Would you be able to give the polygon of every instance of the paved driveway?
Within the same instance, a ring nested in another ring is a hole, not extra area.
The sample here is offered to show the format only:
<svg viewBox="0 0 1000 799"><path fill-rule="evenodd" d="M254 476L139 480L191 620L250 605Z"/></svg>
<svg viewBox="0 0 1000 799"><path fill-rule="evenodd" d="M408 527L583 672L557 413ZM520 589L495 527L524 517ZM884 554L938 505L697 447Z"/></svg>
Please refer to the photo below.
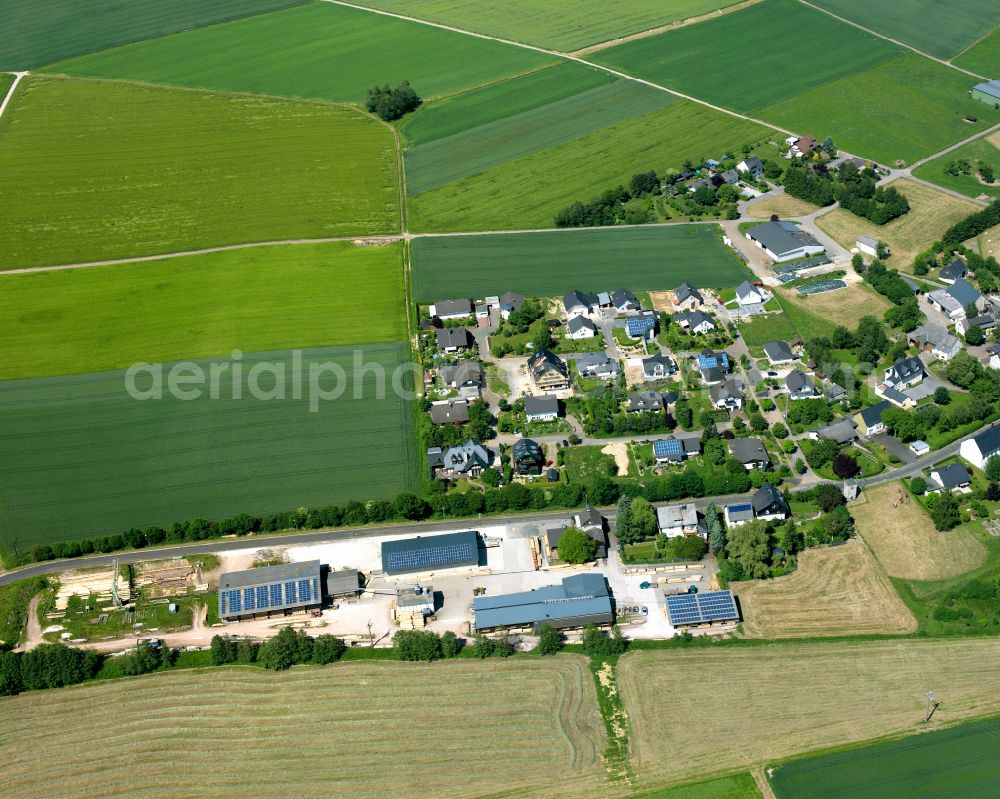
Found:
<svg viewBox="0 0 1000 799"><path fill-rule="evenodd" d="M871 441L882 446L890 453L895 456L904 464L908 464L916 460L916 455L911 451L907 445L897 438L886 433L882 433L871 437Z"/></svg>

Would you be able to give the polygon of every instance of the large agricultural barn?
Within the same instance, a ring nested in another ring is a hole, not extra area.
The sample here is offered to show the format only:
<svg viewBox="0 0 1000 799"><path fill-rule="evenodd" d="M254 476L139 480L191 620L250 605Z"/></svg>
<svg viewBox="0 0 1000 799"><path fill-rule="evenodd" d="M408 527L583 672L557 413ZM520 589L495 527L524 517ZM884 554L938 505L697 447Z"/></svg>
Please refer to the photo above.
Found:
<svg viewBox="0 0 1000 799"><path fill-rule="evenodd" d="M382 570L388 575L424 572L445 568L475 567L479 565L479 535L474 530L449 534L384 541L381 546Z"/></svg>
<svg viewBox="0 0 1000 799"><path fill-rule="evenodd" d="M613 623L614 617L611 599L606 579L602 574L589 573L564 577L561 584L512 594L474 598L475 630L530 627L537 631L546 622L558 629L583 627L589 624L605 625Z"/></svg>
<svg viewBox="0 0 1000 799"><path fill-rule="evenodd" d="M321 564L319 560L305 562L285 564L222 574L220 580L219 599L219 617L226 620L236 620L261 616L270 616L275 613L284 615L290 612L320 608L322 604L321 577Z"/></svg>

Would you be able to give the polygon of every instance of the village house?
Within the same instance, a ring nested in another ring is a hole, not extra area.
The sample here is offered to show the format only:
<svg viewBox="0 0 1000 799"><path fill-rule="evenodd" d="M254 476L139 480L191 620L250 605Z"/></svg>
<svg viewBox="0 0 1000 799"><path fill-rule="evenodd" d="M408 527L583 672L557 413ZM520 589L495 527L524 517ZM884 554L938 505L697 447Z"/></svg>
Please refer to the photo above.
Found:
<svg viewBox="0 0 1000 799"><path fill-rule="evenodd" d="M574 290L564 295L562 302L567 318L571 318L582 315L589 316L598 306L598 299L595 295Z"/></svg>
<svg viewBox="0 0 1000 799"><path fill-rule="evenodd" d="M755 438L744 438L742 439L733 439L728 442L730 455L742 464L747 471L754 470L767 470L771 464L769 456L762 442Z"/></svg>
<svg viewBox="0 0 1000 799"><path fill-rule="evenodd" d="M559 418L559 401L555 396L549 395L541 396L528 396L524 398L524 410L527 422L544 422L553 421Z"/></svg>
<svg viewBox="0 0 1000 799"><path fill-rule="evenodd" d="M486 378L485 371L481 363L471 360L467 360L458 364L442 366L441 371L441 379L446 386L456 389L461 396L470 399L479 398L483 389L486 385Z"/></svg>
<svg viewBox="0 0 1000 799"><path fill-rule="evenodd" d="M699 534L699 521L696 507L693 502L663 506L656 509L659 532L668 538L684 536L691 536ZM703 525L700 530L704 531Z"/></svg>
<svg viewBox="0 0 1000 799"><path fill-rule="evenodd" d="M786 365L791 363L798 359L786 342L782 341L775 341L764 344L763 348L765 355L770 363L775 366Z"/></svg>
<svg viewBox="0 0 1000 799"><path fill-rule="evenodd" d="M710 387L710 396L713 407L718 410L733 410L740 409L743 403L742 388L739 381L731 376L727 376L723 381Z"/></svg>
<svg viewBox="0 0 1000 799"><path fill-rule="evenodd" d="M1000 454L1000 427L996 422L977 435L962 442L960 446L960 456L977 468L984 469L987 460Z"/></svg>
<svg viewBox="0 0 1000 799"><path fill-rule="evenodd" d="M668 378L677 372L677 363L670 357L659 353L642 359L643 377L647 380L655 380Z"/></svg>
<svg viewBox="0 0 1000 799"><path fill-rule="evenodd" d="M877 257L877 251L878 241L872 237L868 236L861 236L856 241L857 249L862 253L870 256L874 258Z"/></svg>
<svg viewBox="0 0 1000 799"><path fill-rule="evenodd" d="M597 352L593 353L583 353L574 356L577 370L581 377L608 380L616 379L619 373L619 365L618 361L607 356L606 352Z"/></svg>
<svg viewBox="0 0 1000 799"><path fill-rule="evenodd" d="M704 303L704 299L700 292L689 283L684 282L674 290L675 298L673 303L677 310L692 310Z"/></svg>
<svg viewBox="0 0 1000 799"><path fill-rule="evenodd" d="M965 262L960 258L957 257L941 269L938 277L940 281L949 284L953 284L956 280L965 278L968 274L968 268Z"/></svg>
<svg viewBox="0 0 1000 799"><path fill-rule="evenodd" d="M673 318L674 322L681 328L697 334L705 334L716 329L716 324L712 318L702 311L697 310L695 311L675 314Z"/></svg>
<svg viewBox="0 0 1000 799"><path fill-rule="evenodd" d="M636 297L632 292L625 289L618 289L612 293L611 298L612 305L618 313L626 313L641 311L641 305Z"/></svg>
<svg viewBox="0 0 1000 799"><path fill-rule="evenodd" d="M863 409L854 415L854 419L862 435L869 437L885 432L885 426L882 420L882 413L892 405L887 401L883 401L879 403Z"/></svg>
<svg viewBox="0 0 1000 799"><path fill-rule="evenodd" d="M703 382L707 385L721 382L730 370L730 363L727 352L716 352L706 349L697 356L698 368L701 374Z"/></svg>
<svg viewBox="0 0 1000 799"><path fill-rule="evenodd" d="M962 350L962 345L960 341L943 327L933 323L925 323L908 334L908 340L911 346L933 354L935 358L944 361L949 361Z"/></svg>
<svg viewBox="0 0 1000 799"><path fill-rule="evenodd" d="M657 314L652 311L645 311L638 315L628 317L625 321L625 329L628 336L633 339L652 339L655 335L658 322Z"/></svg>
<svg viewBox="0 0 1000 799"><path fill-rule="evenodd" d="M436 317L442 320L460 319L473 316L473 306L469 299L463 298L463 299L439 301L429 307L429 313L431 317Z"/></svg>
<svg viewBox="0 0 1000 799"><path fill-rule="evenodd" d="M985 308L982 296L976 288L962 278L958 278L946 289L940 289L929 292L926 296L928 303L937 308L951 319L956 321L967 316L967 309L973 307L977 310L975 316Z"/></svg>
<svg viewBox="0 0 1000 799"><path fill-rule="evenodd" d="M584 316L574 316L569 318L567 325L567 338L575 340L593 338L597 336L597 329L594 323L588 318Z"/></svg>
<svg viewBox="0 0 1000 799"><path fill-rule="evenodd" d="M475 478L479 476L483 470L491 466L495 459L495 453L491 450L478 442L470 438L464 444L443 450L439 447L432 447L427 450L427 454L432 476L443 477L466 477Z"/></svg>
<svg viewBox="0 0 1000 799"><path fill-rule="evenodd" d="M499 297L498 307L501 317L505 320L509 318L510 314L518 310L523 306L525 299L523 296L512 292L507 292Z"/></svg>
<svg viewBox="0 0 1000 799"><path fill-rule="evenodd" d="M536 390L545 393L567 390L570 386L570 379L568 367L564 361L552 352L543 348L529 357L527 364L527 370L532 383Z"/></svg>
<svg viewBox="0 0 1000 799"><path fill-rule="evenodd" d="M516 473L523 476L539 476L545 464L545 458L541 448L537 442L528 438L521 438L513 444L511 452L512 465Z"/></svg>
<svg viewBox="0 0 1000 799"><path fill-rule="evenodd" d="M460 425L469 421L469 405L466 399L450 399L432 403L430 410L432 422L439 425L444 424Z"/></svg>
<svg viewBox="0 0 1000 799"><path fill-rule="evenodd" d="M961 493L971 493L971 476L966 466L959 463L953 463L946 466L933 469L930 473L927 483L927 493L936 493L946 490Z"/></svg>
<svg viewBox="0 0 1000 799"><path fill-rule="evenodd" d="M756 286L748 281L743 281L736 289L736 300L741 306L762 305L768 301L773 296L772 293L760 286Z"/></svg>
<svg viewBox="0 0 1000 799"><path fill-rule="evenodd" d="M650 411L657 412L665 410L669 405L668 399L676 400L676 394L672 391L669 396L661 392L649 391L643 392L630 392L628 398L627 411L631 413L650 412Z"/></svg>
<svg viewBox="0 0 1000 799"><path fill-rule="evenodd" d="M806 374L799 370L794 370L785 377L785 388L791 400L813 399L820 396L821 392Z"/></svg>
<svg viewBox="0 0 1000 799"><path fill-rule="evenodd" d="M463 328L445 328L436 332L437 348L441 351L447 353L454 353L464 351L470 348L473 343L473 338L467 329Z"/></svg>
<svg viewBox="0 0 1000 799"><path fill-rule="evenodd" d="M736 169L739 173L748 175L751 180L756 181L760 179L764 173L764 166L761 160L756 156L751 156L737 164Z"/></svg>
<svg viewBox="0 0 1000 799"><path fill-rule="evenodd" d="M653 453L655 461L658 465L681 462L686 459L687 455L683 443L679 440L672 437L653 441Z"/></svg>

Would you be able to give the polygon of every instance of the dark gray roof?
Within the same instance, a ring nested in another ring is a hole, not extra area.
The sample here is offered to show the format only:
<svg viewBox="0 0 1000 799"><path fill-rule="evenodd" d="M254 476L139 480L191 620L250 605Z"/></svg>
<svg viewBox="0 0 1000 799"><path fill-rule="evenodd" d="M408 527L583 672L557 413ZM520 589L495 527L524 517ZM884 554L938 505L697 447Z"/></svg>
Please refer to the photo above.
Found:
<svg viewBox="0 0 1000 799"><path fill-rule="evenodd" d="M522 295L512 292L507 292L499 297L500 307L504 309L518 310L523 304L525 299Z"/></svg>
<svg viewBox="0 0 1000 799"><path fill-rule="evenodd" d="M747 158L743 162L750 170L757 169L763 169L763 164L761 160L756 156L751 156Z"/></svg>
<svg viewBox="0 0 1000 799"><path fill-rule="evenodd" d="M431 406L430 412L432 420L435 424L458 423L463 423L469 421L469 409L468 402L464 400L450 400L446 402L436 403Z"/></svg>
<svg viewBox="0 0 1000 799"><path fill-rule="evenodd" d="M742 439L734 439L729 442L729 449L732 456L743 464L759 462L770 463L769 457L763 444L759 439L753 438L746 438Z"/></svg>
<svg viewBox="0 0 1000 799"><path fill-rule="evenodd" d="M585 528L579 528L595 541L597 545L594 558L603 558L607 557L607 541L602 527L592 526ZM569 526L554 528L546 530L546 538L549 548L558 549L558 545Z"/></svg>
<svg viewBox="0 0 1000 799"><path fill-rule="evenodd" d="M603 575L588 573L564 578L561 584L513 594L474 597L475 627L479 630L513 626L538 626L547 621L555 627L583 626L589 623L608 624L614 619L607 582Z"/></svg>
<svg viewBox="0 0 1000 799"><path fill-rule="evenodd" d="M950 286L945 291L959 303L964 308L973 302L977 302L982 296L978 290L964 279L959 278Z"/></svg>
<svg viewBox="0 0 1000 799"><path fill-rule="evenodd" d="M697 327L706 321L710 323L712 327L716 326L714 320L704 312L700 310L695 311L679 313L675 315L674 319L679 323L684 322L692 328Z"/></svg>
<svg viewBox="0 0 1000 799"><path fill-rule="evenodd" d="M984 459L986 459L1000 452L1000 425L994 425L978 435L974 439L978 448Z"/></svg>
<svg viewBox="0 0 1000 799"><path fill-rule="evenodd" d="M540 464L544 462L544 455L538 443L531 439L527 438L522 438L515 442L512 448L512 457L515 462L521 462L527 460L533 461Z"/></svg>
<svg viewBox="0 0 1000 799"><path fill-rule="evenodd" d="M470 347L471 341L471 336L468 330L464 328L447 328L436 331L436 335L438 348L445 349L456 347L465 348Z"/></svg>
<svg viewBox="0 0 1000 799"><path fill-rule="evenodd" d="M616 308L621 308L629 306L639 307L639 302L636 296L630 291L626 289L619 289L614 291L611 298L613 303Z"/></svg>
<svg viewBox="0 0 1000 799"><path fill-rule="evenodd" d="M528 360L527 365L530 372L535 375L551 370L557 371L564 376L568 376L568 368L565 362L558 356L547 349L543 348L535 352Z"/></svg>
<svg viewBox="0 0 1000 799"><path fill-rule="evenodd" d="M663 395L659 392L648 391L644 392L631 392L628 396L628 407L630 411L658 411L664 409L664 402Z"/></svg>
<svg viewBox="0 0 1000 799"><path fill-rule="evenodd" d="M759 289L747 280L745 280L737 286L735 290L737 297L744 297L752 293L759 293Z"/></svg>
<svg viewBox="0 0 1000 799"><path fill-rule="evenodd" d="M853 441L856 436L856 426L852 419L845 417L835 421L828 425L818 428L816 432L818 436L836 441L837 443L842 444Z"/></svg>
<svg viewBox="0 0 1000 799"><path fill-rule="evenodd" d="M801 230L793 224L788 222L776 221L778 222L768 222L751 228L748 232L749 236L777 256L799 249L804 246L822 246L818 240L810 234Z"/></svg>
<svg viewBox="0 0 1000 799"><path fill-rule="evenodd" d="M357 569L344 569L337 571L329 571L327 577L327 593L332 596L358 592L360 588L359 573Z"/></svg>
<svg viewBox="0 0 1000 799"><path fill-rule="evenodd" d="M896 360L887 371L887 379L892 378L895 385L901 382L907 382L918 375L924 374L924 368L922 363L918 357L914 356L909 356Z"/></svg>
<svg viewBox="0 0 1000 799"><path fill-rule="evenodd" d="M769 509L774 505L778 505L786 514L790 513L788 505L783 495L774 487L769 482L765 482L752 497L751 501L755 513L761 513Z"/></svg>
<svg viewBox="0 0 1000 799"><path fill-rule="evenodd" d="M576 305L580 305L591 308L597 304L597 298L595 294L573 290L564 295L563 300L564 309L568 311Z"/></svg>
<svg viewBox="0 0 1000 799"><path fill-rule="evenodd" d="M449 385L454 384L458 386L465 384L473 384L483 387L486 382L484 367L478 361L463 361L456 365L449 365L442 367L442 380Z"/></svg>
<svg viewBox="0 0 1000 799"><path fill-rule="evenodd" d="M688 282L684 282L674 291L678 302L683 302L689 297L695 297L700 301L704 300L700 292Z"/></svg>
<svg viewBox="0 0 1000 799"><path fill-rule="evenodd" d="M722 179L727 183L735 183L739 181L739 173L734 169L730 169L721 173Z"/></svg>
<svg viewBox="0 0 1000 799"><path fill-rule="evenodd" d="M765 353L770 360L774 362L778 362L794 360L795 356L788 344L783 341L776 341L766 343L763 348Z"/></svg>
<svg viewBox="0 0 1000 799"><path fill-rule="evenodd" d="M570 333L575 333L582 329L588 329L596 333L596 326L589 318L582 316L577 316L570 319L567 324L567 328Z"/></svg>
<svg viewBox="0 0 1000 799"><path fill-rule="evenodd" d="M815 393L815 387L807 375L799 370L794 370L786 376L785 383L790 393Z"/></svg>
<svg viewBox="0 0 1000 799"><path fill-rule="evenodd" d="M383 572L390 574L429 571L440 568L450 568L479 565L479 534L473 530L447 534L382 541L381 554Z"/></svg>
<svg viewBox="0 0 1000 799"><path fill-rule="evenodd" d="M558 400L555 396L547 395L541 396L528 396L524 398L524 406L526 415L541 415L553 413L558 414L559 410L559 404Z"/></svg>
<svg viewBox="0 0 1000 799"><path fill-rule="evenodd" d="M471 315L472 311L472 305L469 299L463 298L461 299L440 301L435 303L435 311L437 316L462 315Z"/></svg>
<svg viewBox="0 0 1000 799"><path fill-rule="evenodd" d="M942 268L939 277L946 279L955 280L959 278L964 278L968 273L968 268L964 261L956 257L952 262Z"/></svg>
<svg viewBox="0 0 1000 799"><path fill-rule="evenodd" d="M877 404L867 407L860 411L860 415L866 427L870 427L881 422L881 416L884 411L893 405L889 402L885 400Z"/></svg>
<svg viewBox="0 0 1000 799"><path fill-rule="evenodd" d="M605 372L612 372L617 373L619 369L619 365L617 360L609 358L605 352L595 352L591 353L581 353L573 355L577 370L583 376L590 374Z"/></svg>
<svg viewBox="0 0 1000 799"><path fill-rule="evenodd" d="M655 374L656 371L661 370L667 375L677 370L676 364L671 357L658 353L643 359L642 361L644 374L649 375Z"/></svg>
<svg viewBox="0 0 1000 799"><path fill-rule="evenodd" d="M954 463L936 470L942 487L946 489L951 489L966 485L971 482L971 476L964 464L958 463Z"/></svg>

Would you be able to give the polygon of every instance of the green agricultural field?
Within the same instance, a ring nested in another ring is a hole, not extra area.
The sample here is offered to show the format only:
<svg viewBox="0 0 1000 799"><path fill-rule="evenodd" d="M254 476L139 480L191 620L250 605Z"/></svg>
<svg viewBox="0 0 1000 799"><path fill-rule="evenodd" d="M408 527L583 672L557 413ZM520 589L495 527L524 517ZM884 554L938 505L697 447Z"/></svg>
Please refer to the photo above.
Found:
<svg viewBox="0 0 1000 799"><path fill-rule="evenodd" d="M604 71L575 62L565 61L526 74L425 104L414 113L404 118L400 125L400 133L406 147L416 147L515 116L611 83L619 79Z"/></svg>
<svg viewBox="0 0 1000 799"><path fill-rule="evenodd" d="M5 34L0 42L0 69L9 70L33 68L53 61L120 45L293 6L306 0L160 0L153 2L144 0L46 0L0 0L0 19L4 20Z"/></svg>
<svg viewBox="0 0 1000 799"><path fill-rule="evenodd" d="M162 398L151 398L155 376L143 370L134 380L140 399L129 395L126 372L113 372L0 383L0 413L5 421L0 436L5 457L0 470L0 544L9 553L16 543L22 552L34 545L195 518L220 518L240 512L259 513L323 505L352 499L385 498L415 488L417 464L411 402L392 391L391 374L410 357L406 343L305 350L299 363L291 352L247 354L240 360L222 359L215 400L208 382L177 384L178 392L196 391L197 395L169 391L170 363L162 367ZM314 379L328 397L340 387L343 395L327 402L309 388ZM355 377L355 355L374 368ZM387 374L383 398L379 398L379 377L373 370ZM194 362L209 377L208 360ZM193 367L178 375L182 379L196 372Z"/></svg>
<svg viewBox="0 0 1000 799"><path fill-rule="evenodd" d="M752 776L746 773L663 789L652 793L644 793L630 799L760 799L761 795Z"/></svg>
<svg viewBox="0 0 1000 799"><path fill-rule="evenodd" d="M441 97L556 62L551 56L458 33L323 2L319 2L275 13L197 30L100 53L47 67L49 71L81 76L131 79L163 84L361 103L368 87L387 83L394 85L408 79L422 98Z"/></svg>
<svg viewBox="0 0 1000 799"><path fill-rule="evenodd" d="M984 194L1000 198L1000 148L990 140L983 138L965 145L940 158L918 167L914 172L916 176L971 197L975 197ZM976 173L980 164L987 164L993 167L997 180L991 185L985 185ZM952 175L947 172L948 167L961 159L969 160L972 170L971 174ZM1000 136L994 134L990 139L1000 142Z"/></svg>
<svg viewBox="0 0 1000 799"><path fill-rule="evenodd" d="M1000 27L952 60L954 64L984 76L993 78L1000 74Z"/></svg>
<svg viewBox="0 0 1000 799"><path fill-rule="evenodd" d="M511 0L498 4L487 4L477 0L361 0L364 5L401 14L439 22L476 32L568 52L589 45L701 15L733 4L738 0L673 0L668 4L658 0L630 0L627 4L603 2L599 0L564 0L558 3L541 3L536 0Z"/></svg>
<svg viewBox="0 0 1000 799"><path fill-rule="evenodd" d="M592 60L728 108L748 112L882 62L901 51L898 47L792 0L765 0L759 4L719 18L652 37L637 40L594 54ZM836 53L836 57L817 58L816 53ZM720 47L719 42L733 42L734 46Z"/></svg>
<svg viewBox="0 0 1000 799"><path fill-rule="evenodd" d="M125 368L138 361L155 362L229 354L234 348L253 353L298 347L388 343L406 340L401 246L361 247L339 243L267 247L174 258L155 262L0 276L0 380L86 373Z"/></svg>
<svg viewBox="0 0 1000 799"><path fill-rule="evenodd" d="M868 0L811 0L817 5L867 28L910 45L922 51L940 58L949 58L974 42L1000 22L1000 6L993 0L948 0L947 4L934 0L892 0L888 2L872 2Z"/></svg>
<svg viewBox="0 0 1000 799"><path fill-rule="evenodd" d="M580 230L459 237L431 237L414 239L411 251L414 300L427 303L445 296L485 296L510 290L529 296L557 296L572 288L587 291L612 290L623 286L635 291L670 289L687 280L707 289L738 283L745 275L740 262L723 243L715 225L687 225L681 226L625 228L618 230Z"/></svg>
<svg viewBox="0 0 1000 799"><path fill-rule="evenodd" d="M407 152L405 159L408 194L415 195L540 151L557 146L631 118L659 109L675 101L675 96L632 81L618 80L562 100L423 145Z"/></svg>
<svg viewBox="0 0 1000 799"><path fill-rule="evenodd" d="M399 231L398 182L393 136L386 126L353 110L327 105L89 81L29 77L23 81L0 123L0 228L6 232L0 245L0 267L13 268L138 256L249 242L389 233Z"/></svg>
<svg viewBox="0 0 1000 799"><path fill-rule="evenodd" d="M5 98L14 80L14 76L9 74L0 74L0 103Z"/></svg>
<svg viewBox="0 0 1000 799"><path fill-rule="evenodd" d="M825 799L850 796L856 799L932 799L948 796L960 796L964 799L990 799L996 795L1000 777L1000 760L996 757L997 741L1000 736L1000 718L994 717L945 729L778 764L770 775L770 782L778 799Z"/></svg>
<svg viewBox="0 0 1000 799"><path fill-rule="evenodd" d="M892 166L897 158L910 163L999 122L1000 113L985 104L972 100L968 93L975 80L956 71L911 52L906 53L869 69L759 110L757 114L764 119L794 130L813 130L818 135L829 134L840 147ZM966 122L963 117L971 114L979 119L976 123Z"/></svg>
<svg viewBox="0 0 1000 799"><path fill-rule="evenodd" d="M409 198L410 228L427 232L551 227L557 212L575 201L586 201L615 186L627 183L636 172L680 166L685 160L711 157L767 137L771 129L680 99L660 109L593 132L569 142L529 155Z"/></svg>

